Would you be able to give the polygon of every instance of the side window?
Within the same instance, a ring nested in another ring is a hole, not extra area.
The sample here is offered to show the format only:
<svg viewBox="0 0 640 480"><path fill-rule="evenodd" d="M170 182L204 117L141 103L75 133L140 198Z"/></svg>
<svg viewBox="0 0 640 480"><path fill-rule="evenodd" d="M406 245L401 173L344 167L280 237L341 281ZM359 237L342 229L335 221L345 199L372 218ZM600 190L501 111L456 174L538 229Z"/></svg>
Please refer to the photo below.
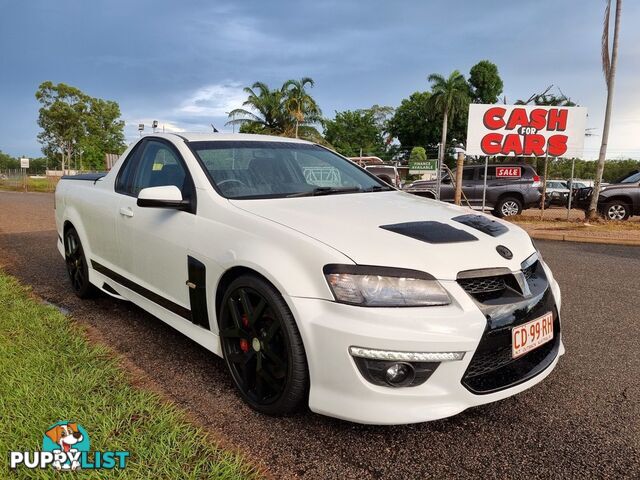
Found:
<svg viewBox="0 0 640 480"><path fill-rule="evenodd" d="M130 187L137 166L140 159L140 155L144 147L143 142L139 142L124 161L124 164L118 174L115 185L115 192L123 194L130 195Z"/></svg>
<svg viewBox="0 0 640 480"><path fill-rule="evenodd" d="M130 194L136 197L142 189L150 187L165 186L174 185L184 192L185 188L186 173L185 169L175 153L169 146L161 142L152 140L147 141L131 183Z"/></svg>
<svg viewBox="0 0 640 480"><path fill-rule="evenodd" d="M487 180L495 180L496 178L496 167L494 166L488 166L487 169ZM481 168L479 172L479 176L481 181L484 181L484 168Z"/></svg>

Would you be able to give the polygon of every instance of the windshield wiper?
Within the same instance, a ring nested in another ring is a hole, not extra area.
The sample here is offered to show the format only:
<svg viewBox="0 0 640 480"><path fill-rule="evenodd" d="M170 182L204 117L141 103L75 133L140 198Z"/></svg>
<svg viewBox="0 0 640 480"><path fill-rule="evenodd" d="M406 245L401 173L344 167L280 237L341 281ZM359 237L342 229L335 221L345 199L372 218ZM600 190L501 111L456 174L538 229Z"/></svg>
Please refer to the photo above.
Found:
<svg viewBox="0 0 640 480"><path fill-rule="evenodd" d="M287 197L297 197L314 196L327 195L339 193L346 193L359 192L364 191L359 187L317 187L309 191L296 193L287 195Z"/></svg>
<svg viewBox="0 0 640 480"><path fill-rule="evenodd" d="M365 192L386 191L393 190L393 188L389 186L375 185L374 186L361 190Z"/></svg>

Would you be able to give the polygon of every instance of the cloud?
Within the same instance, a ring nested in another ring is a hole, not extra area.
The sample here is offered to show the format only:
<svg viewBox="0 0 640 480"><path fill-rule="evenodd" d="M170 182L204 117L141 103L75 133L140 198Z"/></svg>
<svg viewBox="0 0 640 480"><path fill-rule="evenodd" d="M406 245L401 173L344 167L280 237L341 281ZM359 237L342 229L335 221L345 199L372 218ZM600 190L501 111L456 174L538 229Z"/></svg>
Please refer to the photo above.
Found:
<svg viewBox="0 0 640 480"><path fill-rule="evenodd" d="M236 82L228 82L208 85L200 88L194 92L177 108L175 113L182 116L209 117L226 117L228 112L236 108L241 107L247 96L243 91L240 83Z"/></svg>
<svg viewBox="0 0 640 480"><path fill-rule="evenodd" d="M157 116L153 118L145 116L135 112L128 112L125 118L125 134L128 141L133 141L139 136L138 125L145 124L144 134L152 132L151 126L154 119L158 121L157 132L175 133L188 132L210 132L212 123L220 130L227 130L225 126L228 111L241 107L247 96L243 91L243 85L236 81L225 81L220 83L205 85L185 94L185 99L179 102L174 106L168 105L165 110L157 112ZM231 132L231 127L227 128Z"/></svg>

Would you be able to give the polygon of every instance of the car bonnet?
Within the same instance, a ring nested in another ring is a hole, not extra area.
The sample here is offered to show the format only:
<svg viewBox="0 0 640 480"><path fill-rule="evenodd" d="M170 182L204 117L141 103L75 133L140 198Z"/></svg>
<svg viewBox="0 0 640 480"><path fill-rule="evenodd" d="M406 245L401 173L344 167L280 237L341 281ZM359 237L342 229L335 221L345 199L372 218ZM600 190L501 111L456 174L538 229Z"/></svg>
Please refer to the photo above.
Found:
<svg viewBox="0 0 640 480"><path fill-rule="evenodd" d="M334 248L353 260L355 264L386 266L421 270L443 280L455 280L459 271L485 268L506 267L514 271L519 270L522 262L536 251L526 232L514 225L465 208L394 191L291 198L248 200L230 200L236 207L300 232ZM506 258L498 252L505 251L498 246L505 247L513 253L512 258ZM483 218L478 223L476 217Z"/></svg>

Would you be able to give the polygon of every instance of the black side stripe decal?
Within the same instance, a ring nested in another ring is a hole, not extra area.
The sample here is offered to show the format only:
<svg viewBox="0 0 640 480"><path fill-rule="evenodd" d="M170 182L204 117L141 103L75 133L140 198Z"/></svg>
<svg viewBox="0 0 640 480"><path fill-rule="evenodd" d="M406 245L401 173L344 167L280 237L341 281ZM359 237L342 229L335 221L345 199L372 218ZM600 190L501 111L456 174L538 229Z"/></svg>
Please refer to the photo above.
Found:
<svg viewBox="0 0 640 480"><path fill-rule="evenodd" d="M135 292L162 307L190 321L192 321L191 311L149 290L102 265L94 260L91 260L92 268L102 274L121 285Z"/></svg>
<svg viewBox="0 0 640 480"><path fill-rule="evenodd" d="M193 323L207 329L210 327L208 314L207 301L206 278L206 266L201 262L193 257L188 256L188 278L190 303Z"/></svg>

